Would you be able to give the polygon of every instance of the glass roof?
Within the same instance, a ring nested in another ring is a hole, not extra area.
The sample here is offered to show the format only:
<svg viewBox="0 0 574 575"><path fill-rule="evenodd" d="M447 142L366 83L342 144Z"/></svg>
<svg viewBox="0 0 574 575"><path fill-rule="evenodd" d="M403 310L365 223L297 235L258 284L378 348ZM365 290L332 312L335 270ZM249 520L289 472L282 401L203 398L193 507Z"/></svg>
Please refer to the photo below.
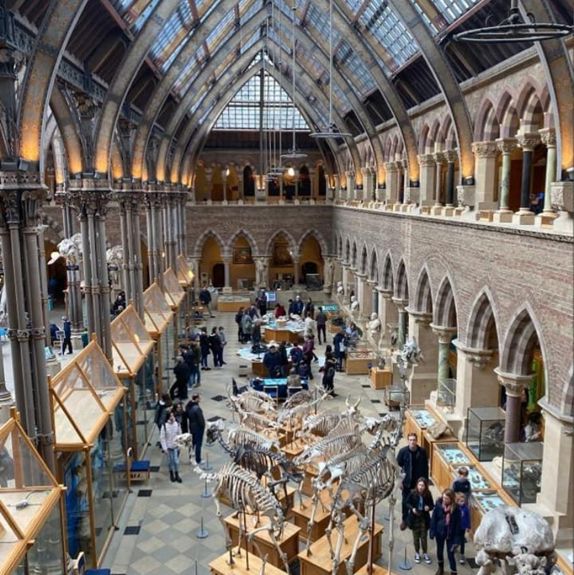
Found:
<svg viewBox="0 0 574 575"><path fill-rule="evenodd" d="M260 130L260 111L263 106L262 125L264 130L279 129L287 131L293 129L293 122L297 131L309 131L309 127L301 114L293 104L291 98L287 93L269 73L264 72L263 100L261 96L261 75L256 75L246 82L222 112L215 124L214 130Z"/></svg>
<svg viewBox="0 0 574 575"><path fill-rule="evenodd" d="M475 5L477 4L479 0L427 0L422 4L414 0L410 0L421 15L423 19L434 35L436 35L459 18Z"/></svg>

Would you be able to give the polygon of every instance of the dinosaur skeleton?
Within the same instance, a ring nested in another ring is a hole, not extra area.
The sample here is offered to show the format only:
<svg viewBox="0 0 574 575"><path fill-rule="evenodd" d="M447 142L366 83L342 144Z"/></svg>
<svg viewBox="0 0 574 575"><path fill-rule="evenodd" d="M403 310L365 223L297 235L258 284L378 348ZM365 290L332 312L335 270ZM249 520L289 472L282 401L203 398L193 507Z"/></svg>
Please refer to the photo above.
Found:
<svg viewBox="0 0 574 575"><path fill-rule="evenodd" d="M196 470L204 480L217 482L212 496L216 506L216 514L223 526L226 539L226 547L228 551L232 549L232 541L223 519L220 499L225 498L237 512L254 514L254 529L248 533L248 541L252 542L254 537L258 532L267 531L269 538L277 550L287 573L289 572L287 556L280 547L277 539L282 537L284 525L284 514L278 501L271 491L262 485L257 477L234 463L229 461L216 473L207 474ZM267 517L270 521L265 525L260 525L261 516Z"/></svg>

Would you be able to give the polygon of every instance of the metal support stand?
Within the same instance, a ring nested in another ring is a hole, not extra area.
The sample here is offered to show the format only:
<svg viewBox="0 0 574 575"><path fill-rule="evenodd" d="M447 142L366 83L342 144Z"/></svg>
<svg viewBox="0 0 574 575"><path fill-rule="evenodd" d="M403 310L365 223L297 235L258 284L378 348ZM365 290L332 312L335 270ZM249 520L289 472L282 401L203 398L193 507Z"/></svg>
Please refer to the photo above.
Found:
<svg viewBox="0 0 574 575"><path fill-rule="evenodd" d="M201 497L205 499L208 498L212 497L212 493L208 488L208 484L207 479L205 479L204 484L204 489L201 495Z"/></svg>
<svg viewBox="0 0 574 575"><path fill-rule="evenodd" d="M202 514L200 521L200 527L198 531L196 533L196 537L199 539L204 539L208 537L209 533L207 529L205 528L204 523L204 518Z"/></svg>
<svg viewBox="0 0 574 575"><path fill-rule="evenodd" d="M404 553L404 560L399 563L398 568L401 570L407 571L412 569L412 565L408 559L407 556L407 549L405 546Z"/></svg>
<svg viewBox="0 0 574 575"><path fill-rule="evenodd" d="M209 471L213 469L213 466L210 465L209 460L209 456L206 452L205 460L206 461L202 462L201 466L204 471Z"/></svg>

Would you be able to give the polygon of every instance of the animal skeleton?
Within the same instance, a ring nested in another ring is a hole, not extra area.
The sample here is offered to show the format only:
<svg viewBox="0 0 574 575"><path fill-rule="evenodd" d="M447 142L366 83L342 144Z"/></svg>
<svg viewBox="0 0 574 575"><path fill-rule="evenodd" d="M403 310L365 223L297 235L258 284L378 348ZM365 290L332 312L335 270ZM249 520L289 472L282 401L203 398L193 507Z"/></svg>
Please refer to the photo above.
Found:
<svg viewBox="0 0 574 575"><path fill-rule="evenodd" d="M229 388L227 390L229 405L236 413L240 414L243 412L262 413L275 418L275 408L274 401L268 394L254 390L249 390L237 395L231 394Z"/></svg>
<svg viewBox="0 0 574 575"><path fill-rule="evenodd" d="M232 462L228 462L216 473L209 474L201 473L201 478L210 481L216 481L217 483L212 496L216 506L216 514L223 526L226 539L226 546L229 551L232 546L232 541L222 517L220 499L225 498L230 502L232 508L239 512L249 512L255 516L254 529L247 535L250 543L258 532L267 531L270 539L282 560L287 574L289 570L287 556L279 546L277 538L282 536L284 524L284 515L277 498L265 487L260 483L256 476ZM268 517L269 521L267 525L260 526L260 516Z"/></svg>
<svg viewBox="0 0 574 575"><path fill-rule="evenodd" d="M508 565L514 566L519 575L542 575L549 572L552 565L556 559L554 551L554 537L550 526L546 520L536 513L519 508L507 506L502 506L487 512L484 516L474 536L474 543L477 550L476 561L480 568L478 575L490 575L496 573L509 573Z"/></svg>
<svg viewBox="0 0 574 575"><path fill-rule="evenodd" d="M256 413L244 412L240 412L240 425L244 426L255 431L262 431L271 429L278 430L279 425L276 421L269 418L263 415Z"/></svg>
<svg viewBox="0 0 574 575"><path fill-rule="evenodd" d="M349 404L349 399L347 396L346 403L347 410L342 413L337 413L329 412L322 414L316 414L308 416L303 423L301 436L306 436L313 435L321 437L325 437L337 428L340 423L344 421L352 421L353 417L359 414L358 407L360 402L360 398L353 404Z"/></svg>
<svg viewBox="0 0 574 575"><path fill-rule="evenodd" d="M229 431L226 443L222 438L223 426L223 420L218 420L208 425L206 434L208 443L212 443L217 440L223 448L230 454L229 448L234 450L241 446L245 446L268 449L280 449L276 441L261 435L251 430L241 428L237 428Z"/></svg>

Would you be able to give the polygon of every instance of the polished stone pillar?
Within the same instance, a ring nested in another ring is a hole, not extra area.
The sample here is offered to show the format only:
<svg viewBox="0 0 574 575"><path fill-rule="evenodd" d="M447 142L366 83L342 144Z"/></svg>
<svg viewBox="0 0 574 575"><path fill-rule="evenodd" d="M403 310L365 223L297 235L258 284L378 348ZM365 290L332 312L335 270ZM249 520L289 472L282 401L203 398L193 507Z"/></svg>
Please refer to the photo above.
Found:
<svg viewBox="0 0 574 575"><path fill-rule="evenodd" d="M443 210L443 215L448 216L453 216L455 205L455 163L458 157L456 150L448 150L444 152L444 156L447 162L446 183L446 206Z"/></svg>
<svg viewBox="0 0 574 575"><path fill-rule="evenodd" d="M418 156L420 169L420 205L423 210L421 211L425 212L424 208L430 208L434 204L433 200L435 185L435 162L433 154L423 154Z"/></svg>
<svg viewBox="0 0 574 575"><path fill-rule="evenodd" d="M511 154L518 144L516 138L501 138L496 140L497 148L502 154L502 164L500 177L499 194L499 209L493 214L493 221L500 223L507 223L512 221L513 213L509 208L510 179L511 173Z"/></svg>
<svg viewBox="0 0 574 575"><path fill-rule="evenodd" d="M347 171L346 174L346 185L347 191L345 200L350 201L355 199L355 185L356 187L355 173L352 171Z"/></svg>
<svg viewBox="0 0 574 575"><path fill-rule="evenodd" d="M357 294L359 305L360 317L366 320L369 319L372 309L372 296L371 287L372 283L368 283L366 274L357 274L357 288L358 286Z"/></svg>
<svg viewBox="0 0 574 575"><path fill-rule="evenodd" d="M294 284L295 286L299 285L300 281L300 279L299 258L295 256L292 256L294 269Z"/></svg>
<svg viewBox="0 0 574 575"><path fill-rule="evenodd" d="M477 211L483 211L496 210L498 206L494 199L496 178L496 169L498 150L497 142L492 141L485 141L481 142L473 142L472 149L475 156L475 174L476 178L475 201L475 207Z"/></svg>
<svg viewBox="0 0 574 575"><path fill-rule="evenodd" d="M362 199L364 202L368 202L373 201L375 192L375 173L373 169L368 167L361 169L363 176L363 192Z"/></svg>
<svg viewBox="0 0 574 575"><path fill-rule="evenodd" d="M430 326L432 319L432 314L415 310L408 307L407 309L409 325L409 336L415 339L424 356L424 361L420 363L410 376L408 382L411 403L417 405L422 405L430 396L431 392L436 389L436 383L438 364L438 350L437 339Z"/></svg>
<svg viewBox="0 0 574 575"><path fill-rule="evenodd" d="M148 240L149 268L149 279L150 283L157 281L161 284L162 280L163 266L162 255L162 243L163 237L162 226L162 220L164 197L163 193L155 191L148 191L145 193L146 203L146 213Z"/></svg>
<svg viewBox="0 0 574 575"><path fill-rule="evenodd" d="M530 201L532 170L533 168L532 163L534 147L539 143L540 138L537 133L521 133L518 137L518 142L523 151L522 178L521 186L520 207L519 211L513 217L513 224L528 225L534 224L534 215L530 208Z"/></svg>
<svg viewBox="0 0 574 575"><path fill-rule="evenodd" d="M348 301L350 291L351 281L350 283L351 277L351 272L350 265L346 262L341 262L342 272L342 280L344 292L344 300Z"/></svg>
<svg viewBox="0 0 574 575"><path fill-rule="evenodd" d="M402 349L406 342L408 329L408 315L406 309L407 304L408 306L408 300L400 298L394 297L392 299L397 308L398 314L398 327L397 348Z"/></svg>
<svg viewBox="0 0 574 575"><path fill-rule="evenodd" d="M232 261L232 255L224 254L222 258L224 266L224 291L232 291L231 281L231 277L230 268Z"/></svg>
<svg viewBox="0 0 574 575"><path fill-rule="evenodd" d="M433 155L435 162L435 184L434 203L430 213L433 215L442 215L442 204L443 206L442 197L442 177L443 169L446 163L444 154L441 152L435 152Z"/></svg>
<svg viewBox="0 0 574 575"><path fill-rule="evenodd" d="M459 438L463 439L466 426L468 407L495 407L499 406L500 386L494 369L498 364L498 357L494 350L487 350L470 348L457 341L457 373L455 415L458 422L457 428Z"/></svg>
<svg viewBox="0 0 574 575"><path fill-rule="evenodd" d="M498 367L495 371L498 377L498 382L506 388L506 410L504 443L515 443L520 441L521 411L522 398L524 390L530 383L532 379L532 375L519 375L502 372Z"/></svg>
<svg viewBox="0 0 574 575"><path fill-rule="evenodd" d="M82 234L82 245L85 288L88 312L88 329L91 334L96 334L98 343L108 358L112 360L112 350L110 320L110 293L106 255L106 242L105 219L108 202L110 198L110 190L108 181L99 179L85 178L81 180L73 180L70 190L70 196L79 215Z"/></svg>
<svg viewBox="0 0 574 575"><path fill-rule="evenodd" d="M572 530L574 526L574 492L572 488L574 476L574 418L569 414L563 414L555 407L546 402L545 398L541 398L538 402L544 417L544 440L545 448L543 452L541 486L536 505L539 512L544 516L552 515L552 529L557 539L555 547L572 548Z"/></svg>
<svg viewBox="0 0 574 575"><path fill-rule="evenodd" d="M391 206L397 203L399 195L398 192L398 174L399 170L396 162L388 162L385 164L386 174L386 202L387 206Z"/></svg>
<svg viewBox="0 0 574 575"><path fill-rule="evenodd" d="M47 379L45 352L46 329L44 312L42 306L42 292L38 237L38 229L41 217L40 211L45 197L45 192L38 173L14 171L0 173L0 238L2 248L8 316L8 337L10 342L16 402L24 426L51 470L55 471L53 447L52 412Z"/></svg>
<svg viewBox="0 0 574 575"><path fill-rule="evenodd" d="M557 162L556 151L556 134L554 129L550 128L546 128L539 131L540 136L547 149L546 167L543 212L536 216L535 222L538 226L551 225L556 217L556 214L552 208L551 186L556 178L556 166Z"/></svg>
<svg viewBox="0 0 574 575"><path fill-rule="evenodd" d="M380 347L390 346L390 336L393 330L398 327L398 311L397 307L392 300L392 291L383 288L379 288L379 317L382 327L380 343Z"/></svg>

